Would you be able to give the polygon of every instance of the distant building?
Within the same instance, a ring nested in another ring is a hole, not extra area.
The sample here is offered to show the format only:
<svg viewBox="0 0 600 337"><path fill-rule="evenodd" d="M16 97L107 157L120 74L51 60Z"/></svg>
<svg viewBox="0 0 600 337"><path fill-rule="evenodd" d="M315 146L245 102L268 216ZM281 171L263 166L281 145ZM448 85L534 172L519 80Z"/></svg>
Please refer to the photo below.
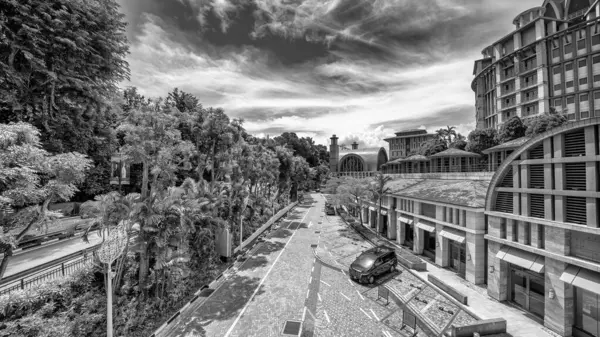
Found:
<svg viewBox="0 0 600 337"><path fill-rule="evenodd" d="M383 139L389 143L390 155L390 161L400 158L405 158L417 151L423 143L436 137L436 134L429 134L426 130L418 129L413 129L396 132L394 137Z"/></svg>
<svg viewBox="0 0 600 337"><path fill-rule="evenodd" d="M329 163L331 172L336 175L341 176L346 176L363 177L374 176L388 160L388 155L384 147L378 147L359 149L356 142L352 144L350 149L341 147L338 143L338 138L334 134L331 138Z"/></svg>
<svg viewBox="0 0 600 337"><path fill-rule="evenodd" d="M482 51L483 58L475 61L473 72L475 77L471 85L476 97L476 128L498 128L512 116L527 118L550 111L551 108L564 112L570 121L580 120L600 115L600 28L597 20L600 16L600 2L590 0L545 0L541 6L530 9L518 15L514 20L515 30L497 40Z"/></svg>

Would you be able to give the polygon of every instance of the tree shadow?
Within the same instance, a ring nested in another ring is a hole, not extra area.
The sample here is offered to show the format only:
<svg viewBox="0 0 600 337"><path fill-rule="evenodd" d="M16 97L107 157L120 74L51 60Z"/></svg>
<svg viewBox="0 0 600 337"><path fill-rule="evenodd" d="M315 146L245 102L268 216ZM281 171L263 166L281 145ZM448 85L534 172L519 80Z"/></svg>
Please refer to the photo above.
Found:
<svg viewBox="0 0 600 337"><path fill-rule="evenodd" d="M224 334L233 322L224 322L236 318L240 312L248 302L259 285L261 279L254 277L246 277L237 275L229 279L218 289L214 292L203 302L199 302L196 305L192 304L180 315L178 320L173 322L173 328L164 330L169 332L159 334L159 336L207 336L207 329L212 332L215 331L219 334ZM265 292L259 288L255 295L259 296Z"/></svg>
<svg viewBox="0 0 600 337"><path fill-rule="evenodd" d="M239 271L249 270L265 266L269 262L266 257L269 254L282 250L285 246L285 242L278 242L264 241L255 253L243 262L238 268Z"/></svg>

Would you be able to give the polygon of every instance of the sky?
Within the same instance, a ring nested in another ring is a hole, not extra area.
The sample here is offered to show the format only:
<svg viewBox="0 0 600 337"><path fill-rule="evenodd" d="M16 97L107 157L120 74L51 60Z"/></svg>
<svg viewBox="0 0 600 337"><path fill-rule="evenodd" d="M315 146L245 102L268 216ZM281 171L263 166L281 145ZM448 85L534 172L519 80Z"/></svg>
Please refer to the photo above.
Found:
<svg viewBox="0 0 600 337"><path fill-rule="evenodd" d="M383 139L403 129L424 128L431 132L447 125L455 126L465 137L475 126L475 97L471 87L474 60L481 58L481 50L515 29L512 20L522 11L541 5L543 0L205 0L117 0L128 22L130 81L122 82L122 86L135 86L147 97L165 96L175 87L197 96L205 107L222 107L231 118L242 118L247 131L257 136L276 136L284 132L295 132L302 137L312 137L316 143L328 145L330 135L337 134L342 145L357 140L361 147L386 145Z"/></svg>

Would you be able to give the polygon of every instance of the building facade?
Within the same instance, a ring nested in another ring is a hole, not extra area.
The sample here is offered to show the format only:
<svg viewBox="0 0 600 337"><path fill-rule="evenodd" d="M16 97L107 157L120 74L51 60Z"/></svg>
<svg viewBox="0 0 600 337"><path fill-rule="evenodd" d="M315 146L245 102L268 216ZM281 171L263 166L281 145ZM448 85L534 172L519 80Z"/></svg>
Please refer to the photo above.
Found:
<svg viewBox="0 0 600 337"><path fill-rule="evenodd" d="M383 147L379 147L359 149L356 142L352 144L350 148L341 147L338 143L338 137L334 134L331 138L329 163L330 171L337 176L351 176L361 178L373 176L380 171L382 167L388 160L388 156L386 151Z"/></svg>
<svg viewBox="0 0 600 337"><path fill-rule="evenodd" d="M600 115L600 31L598 20L600 20L600 3L592 0L545 0L540 7L533 8L518 15L514 20L515 30L487 47L482 52L483 58L475 61L473 73L475 77L472 83L472 88L475 93L477 128L498 128L512 116L528 118L554 109L565 113L568 119L572 121L589 118Z"/></svg>
<svg viewBox="0 0 600 337"><path fill-rule="evenodd" d="M395 159L407 157L418 150L423 143L435 137L435 134L429 134L426 130L418 129L411 129L413 130L408 130L396 132L394 137L383 139L389 144L390 156L390 161Z"/></svg>
<svg viewBox="0 0 600 337"><path fill-rule="evenodd" d="M571 123L548 131L529 140L510 154L500 166L491 181L486 198L486 210L488 231L485 237L488 243L488 295L500 301L509 301L543 320L544 325L563 336L600 336L600 226L599 215L600 197L598 167L600 163L600 117Z"/></svg>

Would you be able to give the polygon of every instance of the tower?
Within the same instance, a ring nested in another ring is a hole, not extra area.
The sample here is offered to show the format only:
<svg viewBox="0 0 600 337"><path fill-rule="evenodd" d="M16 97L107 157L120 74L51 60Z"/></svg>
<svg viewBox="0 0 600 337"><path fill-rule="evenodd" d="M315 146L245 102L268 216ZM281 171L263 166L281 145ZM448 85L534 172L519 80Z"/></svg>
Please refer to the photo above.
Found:
<svg viewBox="0 0 600 337"><path fill-rule="evenodd" d="M338 143L337 142L338 138L335 134L329 139L331 139L329 159L329 165L330 171L334 174L338 172L339 149Z"/></svg>

